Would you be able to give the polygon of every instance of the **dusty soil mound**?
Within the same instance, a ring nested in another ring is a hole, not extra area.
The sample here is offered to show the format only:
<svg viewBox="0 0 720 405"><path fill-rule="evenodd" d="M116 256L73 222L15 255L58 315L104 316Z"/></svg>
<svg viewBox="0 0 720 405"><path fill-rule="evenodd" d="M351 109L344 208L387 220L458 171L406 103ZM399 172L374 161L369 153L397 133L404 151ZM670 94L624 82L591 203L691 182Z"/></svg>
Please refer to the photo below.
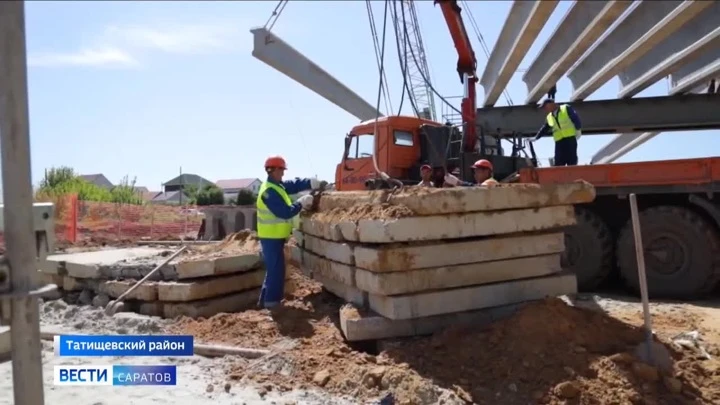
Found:
<svg viewBox="0 0 720 405"><path fill-rule="evenodd" d="M326 211L309 214L302 214L323 222L333 223L337 223L345 221L350 221L354 222L363 219L392 219L413 216L414 212L404 205L398 205L387 203L376 204L370 203L363 203L344 208L336 208Z"/></svg>
<svg viewBox="0 0 720 405"><path fill-rule="evenodd" d="M240 360L227 372L230 380L252 380L267 389L288 389L295 387L320 386L329 391L362 399L391 394L397 404L473 403L496 404L720 404L720 364L714 360L701 360L695 352L672 352L676 362L672 372L664 373L638 362L630 353L643 337L640 330L599 312L570 307L557 298L526 305L511 318L494 324L486 330L454 329L428 338L408 339L385 343L377 355L359 351L345 343L337 326L340 301L322 292L319 285L301 277L293 267L293 280L299 287L287 301L285 309L275 314L263 310L220 315L204 320L181 319L171 331L192 334L199 340L256 348L267 348L292 338L297 346L278 350L266 360L247 362Z"/></svg>
<svg viewBox="0 0 720 405"><path fill-rule="evenodd" d="M243 230L238 232L229 234L220 243L206 245L190 246L186 254L184 255L183 260L198 260L202 258L213 258L229 256L233 256L247 254L258 254L260 251L260 244L258 239L256 233L250 230Z"/></svg>

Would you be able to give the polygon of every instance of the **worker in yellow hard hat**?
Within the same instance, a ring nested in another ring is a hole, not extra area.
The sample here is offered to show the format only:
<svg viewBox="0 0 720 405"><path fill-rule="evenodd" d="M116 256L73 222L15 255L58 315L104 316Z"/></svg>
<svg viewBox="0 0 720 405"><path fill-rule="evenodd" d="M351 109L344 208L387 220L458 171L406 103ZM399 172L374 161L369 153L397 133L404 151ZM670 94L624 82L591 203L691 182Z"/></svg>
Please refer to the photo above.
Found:
<svg viewBox="0 0 720 405"><path fill-rule="evenodd" d="M321 183L318 179L297 179L290 181L283 181L284 172L288 169L285 161L280 155L267 158L264 165L267 176L266 181L261 185L256 202L257 214L257 233L260 241L266 273L259 300L259 305L269 309L279 305L284 295L285 268L284 247L292 232L292 219L298 215L301 210L311 208L313 201L313 196L308 194L300 197L294 204L289 195L305 191L319 188Z"/></svg>
<svg viewBox="0 0 720 405"><path fill-rule="evenodd" d="M499 184L493 177L493 166L491 162L485 159L480 159L474 163L471 167L473 171L474 182L466 182L462 181L456 176L452 174L447 174L445 177L445 182L453 186L477 186L492 187Z"/></svg>

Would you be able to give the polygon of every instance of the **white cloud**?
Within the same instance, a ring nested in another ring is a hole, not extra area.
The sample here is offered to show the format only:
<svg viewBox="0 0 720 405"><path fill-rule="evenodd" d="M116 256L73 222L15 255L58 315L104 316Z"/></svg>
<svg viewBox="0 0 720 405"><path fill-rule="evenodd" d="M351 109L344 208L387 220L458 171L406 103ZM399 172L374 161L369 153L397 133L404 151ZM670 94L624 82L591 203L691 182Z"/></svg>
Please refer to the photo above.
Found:
<svg viewBox="0 0 720 405"><path fill-rule="evenodd" d="M210 23L206 24L182 24L151 26L122 26L118 25L108 26L93 42L95 46L68 52L50 52L30 53L28 60L29 65L35 67L84 66L125 68L139 66L141 57L153 52L161 52L171 54L190 55L234 51L248 44L250 40L241 37L244 32L237 23Z"/></svg>
<svg viewBox="0 0 720 405"><path fill-rule="evenodd" d="M240 37L242 33L237 24L191 24L189 25L173 25L161 27L123 26L111 26L106 29L104 36L104 40L122 47L137 49L155 50L175 54L204 54L214 52L231 51L248 41L243 41Z"/></svg>
<svg viewBox="0 0 720 405"><path fill-rule="evenodd" d="M83 49L73 52L64 53L60 52L47 52L31 54L28 57L28 65L32 67L55 67L78 66L107 67L130 67L137 66L138 62L132 55L120 49L109 47L103 48L93 48Z"/></svg>

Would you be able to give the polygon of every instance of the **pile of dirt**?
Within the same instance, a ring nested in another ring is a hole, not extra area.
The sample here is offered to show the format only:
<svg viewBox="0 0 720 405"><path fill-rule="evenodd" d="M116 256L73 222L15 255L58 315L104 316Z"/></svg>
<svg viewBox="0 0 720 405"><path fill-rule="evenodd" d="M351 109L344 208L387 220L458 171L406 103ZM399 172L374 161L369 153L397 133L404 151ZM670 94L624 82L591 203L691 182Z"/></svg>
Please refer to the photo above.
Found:
<svg viewBox="0 0 720 405"><path fill-rule="evenodd" d="M371 220L380 219L394 219L413 216L414 212L404 205L385 203L363 203L344 208L336 208L326 211L314 213L301 214L305 217L309 217L315 220L332 224L343 222L355 222L361 219L367 219Z"/></svg>
<svg viewBox="0 0 720 405"><path fill-rule="evenodd" d="M183 260L188 261L203 259L242 255L249 254L258 254L260 251L260 243L255 232L247 229L238 232L229 234L221 242L214 244L195 246L191 246L183 257Z"/></svg>
<svg viewBox="0 0 720 405"><path fill-rule="evenodd" d="M486 330L453 329L427 338L407 339L384 343L380 353L367 350L361 351L345 342L337 325L341 301L321 291L320 285L303 277L291 266L293 282L298 286L281 311L272 314L264 310L253 310L235 314L221 314L208 319L182 319L171 328L172 332L193 334L197 340L254 348L271 348L289 340L296 342L295 346L283 346L267 358L250 362L239 360L228 371L229 381L255 381L263 390L320 387L334 393L349 395L360 399L375 398L390 393L398 404L470 403L505 404L557 404L566 403L589 404L623 403L634 404L701 404L720 403L720 362L713 360L703 360L695 351L681 352L671 350L675 362L672 370L663 372L639 362L631 353L644 337L641 330L599 312L571 307L559 299L551 299L526 305L510 318L496 323Z"/></svg>

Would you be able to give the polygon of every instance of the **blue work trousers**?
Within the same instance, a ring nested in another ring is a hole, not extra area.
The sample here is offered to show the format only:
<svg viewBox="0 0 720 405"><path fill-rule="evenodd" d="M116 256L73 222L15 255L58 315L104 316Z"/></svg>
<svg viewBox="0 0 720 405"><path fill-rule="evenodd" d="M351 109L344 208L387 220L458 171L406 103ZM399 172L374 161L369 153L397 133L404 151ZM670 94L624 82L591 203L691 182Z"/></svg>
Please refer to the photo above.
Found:
<svg viewBox="0 0 720 405"><path fill-rule="evenodd" d="M285 268L284 247L287 240L281 239L260 239L262 257L266 268L266 272L259 300L259 305L268 308L276 307L282 300L284 296Z"/></svg>

